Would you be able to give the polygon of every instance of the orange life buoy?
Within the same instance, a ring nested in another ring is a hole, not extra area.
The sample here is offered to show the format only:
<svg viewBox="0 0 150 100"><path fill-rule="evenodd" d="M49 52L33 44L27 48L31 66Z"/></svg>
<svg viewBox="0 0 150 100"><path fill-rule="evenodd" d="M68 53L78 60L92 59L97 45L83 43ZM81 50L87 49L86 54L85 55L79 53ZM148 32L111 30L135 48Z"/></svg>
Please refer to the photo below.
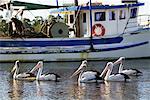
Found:
<svg viewBox="0 0 150 100"><path fill-rule="evenodd" d="M104 36L105 32L105 29L103 25L99 24L95 24L94 26L93 24L92 31L92 36Z"/></svg>

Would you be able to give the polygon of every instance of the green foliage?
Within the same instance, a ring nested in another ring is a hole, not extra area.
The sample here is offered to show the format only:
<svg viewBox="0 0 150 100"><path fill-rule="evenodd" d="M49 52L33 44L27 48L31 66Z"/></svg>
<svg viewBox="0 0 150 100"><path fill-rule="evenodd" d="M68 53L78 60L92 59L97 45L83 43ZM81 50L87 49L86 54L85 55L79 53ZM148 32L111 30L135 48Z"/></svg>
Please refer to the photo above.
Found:
<svg viewBox="0 0 150 100"><path fill-rule="evenodd" d="M2 19L1 18L0 25L0 31L6 34L6 33L8 29L8 23L7 25L6 20Z"/></svg>
<svg viewBox="0 0 150 100"><path fill-rule="evenodd" d="M66 13L64 16L64 22L67 23L68 23L68 15Z"/></svg>
<svg viewBox="0 0 150 100"><path fill-rule="evenodd" d="M24 18L22 21L23 24L25 29L23 30L25 31L23 31L25 35L29 34L32 35L29 33L39 34L40 31L41 33L41 29L44 22L45 21L41 16L36 16L35 19L31 20L27 18ZM6 19L5 21L1 15L0 17L0 36L5 36L3 35L7 36L11 36L7 33L9 33L8 30L8 23L6 23ZM54 18L56 18L52 15L49 15L47 20L46 18L47 21L50 21Z"/></svg>
<svg viewBox="0 0 150 100"><path fill-rule="evenodd" d="M49 21L53 18L55 17L53 15L49 15L48 17L48 21Z"/></svg>
<svg viewBox="0 0 150 100"><path fill-rule="evenodd" d="M30 28L31 27L31 23L30 19L24 18L23 20L23 24L25 27L26 28Z"/></svg>
<svg viewBox="0 0 150 100"><path fill-rule="evenodd" d="M43 22L43 18L40 16L36 16L34 20L32 22L33 27L35 31L36 32L40 32L41 27Z"/></svg>

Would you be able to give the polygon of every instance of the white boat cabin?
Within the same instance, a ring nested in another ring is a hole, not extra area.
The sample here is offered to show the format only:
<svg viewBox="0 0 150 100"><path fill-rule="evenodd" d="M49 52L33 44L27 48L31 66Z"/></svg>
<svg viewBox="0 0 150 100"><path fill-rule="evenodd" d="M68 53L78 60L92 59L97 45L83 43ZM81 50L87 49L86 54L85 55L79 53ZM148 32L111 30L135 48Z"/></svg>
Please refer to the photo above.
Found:
<svg viewBox="0 0 150 100"><path fill-rule="evenodd" d="M73 6L64 8L60 8L56 10L52 11L53 12L66 12L67 14L67 24L70 26L74 26L74 24L78 21L79 24L74 28L79 28L79 32L81 38L83 36L86 37L90 37L91 34L90 34L92 31L92 36L98 37L113 36L119 35L124 33L137 31L139 29L138 24L137 17L139 9L139 5L140 6L144 5L144 3L140 3L136 2L137 3L125 3L121 5L104 5L101 3L92 3L90 7L89 4L88 4L77 6ZM92 17L91 19L90 17L90 13ZM91 26L91 22L92 24L92 29ZM91 6L91 10L88 9L90 9ZM130 19L130 24L129 22ZM91 14L90 12L91 11Z"/></svg>

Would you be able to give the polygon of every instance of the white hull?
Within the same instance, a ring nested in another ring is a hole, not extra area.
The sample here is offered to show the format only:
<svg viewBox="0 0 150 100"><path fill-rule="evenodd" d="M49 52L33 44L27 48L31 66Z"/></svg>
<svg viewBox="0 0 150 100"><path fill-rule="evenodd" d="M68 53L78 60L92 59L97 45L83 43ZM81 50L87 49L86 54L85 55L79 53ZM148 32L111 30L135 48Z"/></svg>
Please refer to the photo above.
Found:
<svg viewBox="0 0 150 100"><path fill-rule="evenodd" d="M150 52L142 52L150 45L146 45L144 46L143 46L132 48L122 50L118 50L102 52L98 52L82 53L60 53L54 54L56 53L52 54L1 54L0 57L1 58L0 61L13 61L19 59L19 60L30 61L44 60L45 61L74 61L83 59L96 60L110 59L117 58L121 56L125 56L127 58L137 58L150 57Z"/></svg>
<svg viewBox="0 0 150 100"><path fill-rule="evenodd" d="M36 54L32 53L26 54L0 54L0 60L1 62L6 61L14 61L18 59L18 60L31 61L36 61L40 60L47 61L75 61L85 59L91 60L95 60L112 59L117 58L121 56L125 56L127 58L149 58L150 56L150 34L149 30L148 30L141 34L129 35L124 35L124 38L122 42L121 43L109 44L98 45L94 46L95 49L99 49L99 51L91 52L90 51L84 52L80 52L72 53L74 52L69 53L65 52L66 53L55 52L57 53L48 53ZM88 48L90 47L85 47ZM101 50L102 48L102 52Z"/></svg>

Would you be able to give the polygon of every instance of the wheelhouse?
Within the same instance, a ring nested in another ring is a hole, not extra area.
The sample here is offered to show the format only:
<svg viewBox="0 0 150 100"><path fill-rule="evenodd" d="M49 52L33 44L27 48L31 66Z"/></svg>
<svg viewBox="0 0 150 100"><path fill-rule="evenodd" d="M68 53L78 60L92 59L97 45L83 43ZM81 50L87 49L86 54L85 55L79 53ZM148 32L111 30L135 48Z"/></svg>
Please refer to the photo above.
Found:
<svg viewBox="0 0 150 100"><path fill-rule="evenodd" d="M66 13L67 22L66 20L68 26L74 26L74 25L77 21L77 17L78 19L78 25L74 28L78 28L79 31L75 33L80 37L90 37L92 31L92 36L98 37L97 36L103 37L108 36L113 36L122 34L126 32L132 32L138 30L137 24L138 25L137 17L139 9L139 5L140 6L144 5L144 3L140 3L136 2L137 3L131 3L119 5L104 5L101 3L92 3L91 6L91 12L92 18L90 18L90 14L89 5L85 4L77 6L73 6L69 7L56 9L51 11L52 14L53 12L62 13L60 12ZM90 20L92 20L92 29L90 26ZM131 23L129 24L128 22L129 20L129 18ZM128 29L126 28L127 26L128 25Z"/></svg>

